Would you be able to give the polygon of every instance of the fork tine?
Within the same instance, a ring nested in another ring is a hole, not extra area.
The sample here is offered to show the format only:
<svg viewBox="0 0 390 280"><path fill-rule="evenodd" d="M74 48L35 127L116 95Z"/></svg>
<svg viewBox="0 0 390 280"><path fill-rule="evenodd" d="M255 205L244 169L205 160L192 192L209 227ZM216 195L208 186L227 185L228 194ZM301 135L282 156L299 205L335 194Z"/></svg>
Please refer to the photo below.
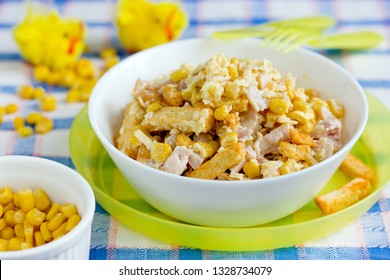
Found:
<svg viewBox="0 0 390 280"><path fill-rule="evenodd" d="M302 31L298 31L298 30L296 31L291 33L282 40L278 45L275 50L278 51L282 50L285 47L291 44L300 37L302 36Z"/></svg>
<svg viewBox="0 0 390 280"><path fill-rule="evenodd" d="M296 31L292 29L287 29L282 32L280 32L278 36L274 37L272 41L268 44L268 48L274 48L275 46L280 44L286 38L287 38L295 33L296 33Z"/></svg>
<svg viewBox="0 0 390 280"><path fill-rule="evenodd" d="M274 38L278 37L279 36L285 32L285 28L276 28L275 30L271 32L263 38L263 40L260 45L262 46L266 46L273 42Z"/></svg>
<svg viewBox="0 0 390 280"><path fill-rule="evenodd" d="M316 36L301 36L301 38L300 38L291 44L286 48L284 49L283 53L287 53L295 49L301 45L302 45L314 38L318 37Z"/></svg>

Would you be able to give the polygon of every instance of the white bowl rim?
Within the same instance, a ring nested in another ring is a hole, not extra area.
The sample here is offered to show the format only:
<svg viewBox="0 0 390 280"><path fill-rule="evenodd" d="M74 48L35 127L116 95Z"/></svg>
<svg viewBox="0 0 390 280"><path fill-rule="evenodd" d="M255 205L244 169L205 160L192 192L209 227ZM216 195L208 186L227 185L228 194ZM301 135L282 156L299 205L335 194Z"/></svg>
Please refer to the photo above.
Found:
<svg viewBox="0 0 390 280"><path fill-rule="evenodd" d="M17 161L21 160L24 161L30 161L32 165L41 163L46 164L51 168L59 169L70 176L77 178L83 186L82 191L89 198L85 202L86 210L80 222L70 231L59 239L51 241L43 245L24 250L10 251L0 252L0 259L23 259L36 258L42 255L48 256L49 258L66 251L79 241L86 233L91 225L94 216L95 208L95 198L92 189L89 184L78 172L67 166L53 160L34 156L18 155L5 155L0 157L0 162L12 160Z"/></svg>
<svg viewBox="0 0 390 280"><path fill-rule="evenodd" d="M223 180L214 180L193 178L172 174L147 166L137 161L126 155L116 148L103 134L97 122L93 117L94 113L94 105L99 97L99 89L105 81L117 68L138 56L147 54L153 52L157 49L161 48L165 48L170 45L181 44L204 41L204 42L218 40L210 38L190 38L167 43L144 50L127 57L112 68L103 75L96 84L92 91L88 107L88 113L89 119L94 131L103 145L111 147L114 153L125 160L129 160L140 168L145 169L159 176L166 176L180 180L198 183L205 182L219 188L224 187L224 188L235 187L240 183L240 187L253 187L253 182L259 183L258 186L263 185L259 182L276 182L292 178L308 172L325 165L346 150L350 150L357 141L363 132L367 123L368 117L368 102L363 89L356 79L344 68L330 59L314 51L300 47L293 51L298 52L314 57L332 65L337 68L349 78L352 83L357 89L364 106L362 109L363 118L354 134L347 143L343 144L342 148L326 159L312 166L300 171L275 177L256 179L235 181ZM247 38L245 39L238 39L244 41L262 41L258 38ZM225 41L237 41L237 39L222 39Z"/></svg>

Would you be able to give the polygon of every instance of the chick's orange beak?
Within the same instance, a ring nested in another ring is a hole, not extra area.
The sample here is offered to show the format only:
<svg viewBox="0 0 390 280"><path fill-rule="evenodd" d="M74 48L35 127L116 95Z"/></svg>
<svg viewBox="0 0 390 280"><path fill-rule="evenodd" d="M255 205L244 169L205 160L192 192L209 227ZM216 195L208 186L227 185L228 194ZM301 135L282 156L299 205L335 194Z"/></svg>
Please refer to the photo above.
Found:
<svg viewBox="0 0 390 280"><path fill-rule="evenodd" d="M79 40L78 38L74 37L75 38L71 38L68 50L68 54L73 54L73 53L75 49L75 47Z"/></svg>
<svg viewBox="0 0 390 280"><path fill-rule="evenodd" d="M81 23L79 23L78 28L78 32L77 36L71 38L70 41L68 50L68 54L73 54L74 51L77 44L81 39L83 35L84 27L85 26Z"/></svg>
<svg viewBox="0 0 390 280"><path fill-rule="evenodd" d="M174 11L173 9L168 16L167 19L165 27L165 31L168 41L172 41L174 38L174 34L172 25L173 19L176 13L175 9Z"/></svg>

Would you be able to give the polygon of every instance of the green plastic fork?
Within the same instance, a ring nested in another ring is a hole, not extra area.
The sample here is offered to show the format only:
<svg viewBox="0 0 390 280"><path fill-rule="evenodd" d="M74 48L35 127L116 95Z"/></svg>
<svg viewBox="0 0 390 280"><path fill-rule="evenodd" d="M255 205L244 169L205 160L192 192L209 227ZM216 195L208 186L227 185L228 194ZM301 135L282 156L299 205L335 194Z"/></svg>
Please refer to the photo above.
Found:
<svg viewBox="0 0 390 280"><path fill-rule="evenodd" d="M334 26L335 22L333 18L326 16L313 16L311 17L306 17L284 20L274 21L246 28L214 32L212 35L212 37L220 39L233 39L251 37L263 37L274 31L279 28L287 27L302 28L309 28L314 30L321 31Z"/></svg>
<svg viewBox="0 0 390 280"><path fill-rule="evenodd" d="M282 50L285 54L295 49L300 46L305 44L312 47L322 49L339 49L362 50L373 48L379 45L383 41L383 37L378 33L370 31L360 31L347 33L343 33L326 36L322 35L320 31L304 28L291 28L282 27L284 28L279 28L265 36L261 44L261 45L270 48L274 48L277 52Z"/></svg>
<svg viewBox="0 0 390 280"><path fill-rule="evenodd" d="M317 16L313 17L308 17L270 22L263 24L251 27L226 31L221 31L213 33L213 38L226 39L233 39L251 37L264 37L261 45L269 48L273 48L277 51L289 52L302 45L306 45L320 49L340 49L363 50L373 48L379 45L384 39L380 34L370 31L360 31L348 33L344 33L327 36L321 34L324 30L333 26L335 22L331 17L323 16Z"/></svg>

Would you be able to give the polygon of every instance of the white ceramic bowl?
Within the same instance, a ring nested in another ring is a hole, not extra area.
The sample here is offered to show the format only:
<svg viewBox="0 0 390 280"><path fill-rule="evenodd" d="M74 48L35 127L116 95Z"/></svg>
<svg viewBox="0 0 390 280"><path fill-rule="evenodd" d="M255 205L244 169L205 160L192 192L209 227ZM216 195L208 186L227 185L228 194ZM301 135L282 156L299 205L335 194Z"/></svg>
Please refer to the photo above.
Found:
<svg viewBox="0 0 390 280"><path fill-rule="evenodd" d="M89 117L94 130L110 156L126 178L145 200L160 211L185 222L208 226L225 227L240 227L257 225L281 218L299 209L314 197L329 180L362 133L368 117L368 106L364 92L355 79L341 67L327 58L311 51L300 49L287 54L276 52L260 47L260 41L256 39L232 40L190 39L162 45L130 56L113 68L100 79L93 91L89 104ZM198 64L203 63L217 52L233 57L255 59L265 58L274 63L274 67L284 75L290 72L297 78L297 84L306 88L313 88L319 91L323 99L336 98L345 105L346 113L343 123L343 148L331 157L316 165L299 172L274 178L245 181L219 181L195 179L173 175L148 167L131 159L114 147L113 140L120 127L125 106L131 99L131 92L137 79L150 80L169 73L184 63Z"/></svg>
<svg viewBox="0 0 390 280"><path fill-rule="evenodd" d="M0 252L0 259L4 260L21 259L25 260L34 259L71 259L76 260L89 259L90 244L91 236L91 228L95 207L95 200L93 192L90 186L82 176L72 169L62 164L47 159L29 156L0 156L0 187L8 186L14 191L24 188L36 189L40 188L45 191L52 201L60 204L69 203L74 203L77 207L78 211L81 216L81 220L78 225L62 237L41 246L24 250Z"/></svg>

